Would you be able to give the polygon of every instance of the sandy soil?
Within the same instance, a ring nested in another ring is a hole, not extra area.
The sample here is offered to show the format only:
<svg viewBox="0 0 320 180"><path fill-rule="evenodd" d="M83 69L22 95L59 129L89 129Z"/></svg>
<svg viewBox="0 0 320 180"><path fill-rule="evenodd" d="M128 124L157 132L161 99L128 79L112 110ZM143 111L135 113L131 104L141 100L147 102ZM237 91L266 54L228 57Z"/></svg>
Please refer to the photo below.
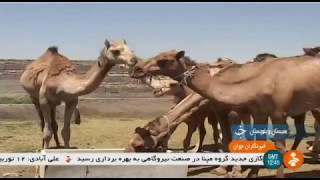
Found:
<svg viewBox="0 0 320 180"><path fill-rule="evenodd" d="M106 118L96 118L84 117L81 125L72 125L71 145L75 148L113 148L126 147L128 141L135 127L144 125L146 122L152 119L122 118ZM33 120L2 119L0 122L0 152L34 152L41 147L41 135L39 126L37 121ZM320 162L317 161L306 155L305 163L302 168L295 172L286 170L287 175L290 177L320 177ZM0 176L15 177L34 177L34 167L20 166L18 167L0 167ZM181 151L182 143L186 130L185 124L181 124L172 137L169 144L170 148L177 151ZM216 167L206 166L200 166L198 167L190 167L188 175L190 177L218 177L211 172ZM216 146L212 145L212 131L208 124L206 125L207 135L205 139L205 151L215 151ZM311 136L304 139L298 150L307 153L308 142L309 142L314 138ZM274 176L275 172L263 168L259 173L259 176L263 177ZM308 133L313 134L312 127L313 120L308 119L307 128ZM192 140L192 144L194 145L199 134L195 133ZM287 142L289 148L293 141L292 137ZM51 145L54 146L54 142L52 141ZM63 124L59 124L60 129Z"/></svg>

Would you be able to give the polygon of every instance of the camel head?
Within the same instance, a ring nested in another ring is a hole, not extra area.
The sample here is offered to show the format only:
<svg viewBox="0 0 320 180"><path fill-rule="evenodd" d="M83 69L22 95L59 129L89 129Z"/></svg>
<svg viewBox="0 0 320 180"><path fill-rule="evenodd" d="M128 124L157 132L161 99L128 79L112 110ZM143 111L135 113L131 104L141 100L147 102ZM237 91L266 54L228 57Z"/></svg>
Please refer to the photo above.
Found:
<svg viewBox="0 0 320 180"><path fill-rule="evenodd" d="M310 48L303 48L303 50L305 54L306 55L311 56L315 56L319 54L320 50L320 46L316 47Z"/></svg>
<svg viewBox="0 0 320 180"><path fill-rule="evenodd" d="M144 128L138 127L135 130L135 131L132 138L130 139L127 151L132 152L153 152L156 145L155 140L151 135L150 131Z"/></svg>
<svg viewBox="0 0 320 180"><path fill-rule="evenodd" d="M277 56L273 54L267 53L263 53L256 55L256 56L253 61L256 62L261 62L271 58L277 58Z"/></svg>
<svg viewBox="0 0 320 180"><path fill-rule="evenodd" d="M153 89L153 95L156 97L160 97L164 95L172 95L181 88L179 82L175 81L176 82L169 82L165 84L164 85L164 86L156 88Z"/></svg>
<svg viewBox="0 0 320 180"><path fill-rule="evenodd" d="M148 123L145 127L141 128L142 127L137 127L132 137L129 141L128 147L127 147L126 151L131 152L163 152L167 150L166 144L168 139L168 135L166 130L164 132L159 129L161 125L161 117L157 117L152 121Z"/></svg>
<svg viewBox="0 0 320 180"><path fill-rule="evenodd" d="M104 60L105 61L107 60L112 62L115 64L125 64L131 66L135 65L137 63L137 59L134 53L128 46L125 40L122 42L110 42L106 39L104 45L105 43L105 46L102 51L101 54L102 57L106 57L104 58L100 58L99 63L100 64L105 64Z"/></svg>
<svg viewBox="0 0 320 180"><path fill-rule="evenodd" d="M184 51L180 51L170 50L172 51L163 52L159 54L147 61L143 63L140 63L135 66L130 74L131 77L136 78L140 78L144 77L148 75L156 76L157 75L163 75L168 76L176 80L180 74L181 74L187 70L187 66L191 63L195 63L189 59L184 56L185 52Z"/></svg>
<svg viewBox="0 0 320 180"><path fill-rule="evenodd" d="M227 64L235 63L237 62L229 58L225 57L219 57L216 62L216 63Z"/></svg>
<svg viewBox="0 0 320 180"><path fill-rule="evenodd" d="M160 97L166 94L171 94L168 92L174 91L172 90L176 88L175 87L179 85L179 82L176 81L172 79L167 77L153 76L146 76L145 80L144 82L150 86L153 90L153 93L155 97Z"/></svg>
<svg viewBox="0 0 320 180"><path fill-rule="evenodd" d="M137 127L135 130L135 132L129 142L128 146L126 150L128 152L162 152L163 150L162 146L159 145L159 139L156 135L152 135L152 134L149 130L145 128Z"/></svg>

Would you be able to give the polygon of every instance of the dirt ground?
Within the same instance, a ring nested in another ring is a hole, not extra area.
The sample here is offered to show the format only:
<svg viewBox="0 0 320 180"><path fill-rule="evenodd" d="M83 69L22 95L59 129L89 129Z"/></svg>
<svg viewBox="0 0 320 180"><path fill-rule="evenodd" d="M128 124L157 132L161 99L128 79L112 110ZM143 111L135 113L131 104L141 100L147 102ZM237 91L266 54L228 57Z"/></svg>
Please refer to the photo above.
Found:
<svg viewBox="0 0 320 180"><path fill-rule="evenodd" d="M78 125L72 124L71 145L75 148L92 148L96 149L101 148L119 148L126 147L129 139L132 134L135 127L142 126L152 119L125 118L109 117L101 118L83 117L82 124ZM0 152L34 152L41 147L41 135L39 125L37 120L0 119ZM305 164L298 171L294 172L286 170L288 177L320 177L320 162L317 161L306 155ZM0 165L0 176L7 177L34 177L34 167L22 166L2 167ZM181 151L182 143L186 130L185 124L181 124L172 137L169 143L169 147L176 151ZM199 166L197 167L190 167L188 175L190 177L218 177L211 172L216 167L208 166ZM206 125L207 133L205 140L205 151L215 151L215 147L212 143L212 131L208 125ZM274 176L275 172L263 168L259 173L259 176L263 177ZM311 135L303 141L298 150L302 151L306 153L307 143L313 139ZM312 121L309 116L306 127L309 134L313 134L313 127L312 129L313 120ZM195 133L192 140L192 144L194 145L198 137L198 133ZM293 136L287 141L288 147L290 147L294 138ZM51 141L51 146L55 146L54 141ZM60 122L59 126L61 129L62 125ZM292 124L292 120L289 120L290 124ZM61 136L59 141L62 141Z"/></svg>

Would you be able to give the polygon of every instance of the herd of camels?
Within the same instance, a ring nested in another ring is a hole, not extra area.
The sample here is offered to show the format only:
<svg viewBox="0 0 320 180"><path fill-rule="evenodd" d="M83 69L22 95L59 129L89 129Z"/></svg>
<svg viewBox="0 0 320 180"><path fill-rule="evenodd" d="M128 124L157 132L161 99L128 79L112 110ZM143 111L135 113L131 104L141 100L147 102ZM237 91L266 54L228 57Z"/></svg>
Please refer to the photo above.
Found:
<svg viewBox="0 0 320 180"><path fill-rule="evenodd" d="M186 56L184 51L178 51L174 50L163 52L145 61L134 54L125 41L111 41L105 40L104 46L101 51L95 64L84 74L77 74L75 69L70 60L59 53L57 47L49 47L45 53L28 65L20 78L20 82L25 90L29 94L41 120L41 127L43 135L42 148L47 149L53 136L58 147L60 146L58 135L58 126L55 115L57 106L64 102L65 106L64 123L61 132L64 143L64 148L70 148L70 123L74 113L78 111L78 97L92 92L99 86L110 69L117 64L125 64L131 78L136 78L153 88L153 92L156 97L167 95L174 96L174 106L165 114L157 117L142 127L136 127L126 149L129 152L165 152L168 148L168 141L171 135L182 122L186 123L188 128L186 136L183 142L183 148L186 153L189 149L192 134L198 129L199 133L198 143L192 152L202 152L203 141L206 133L205 126L206 118L213 129L213 139L215 144L222 143L221 152L228 152L228 145L232 140L231 126L240 124L253 125L268 124L269 117L272 124L287 126L287 116L293 117L296 130L296 135L294 143L291 149L296 149L306 134L305 125L306 112L311 111L315 120L314 127L316 132L313 144L309 149L315 153L319 152L320 122L320 99L320 47L310 48L303 48L304 52L300 55L289 57L278 57L269 53L258 54L253 60L243 64L239 64L229 58L221 58L210 64L197 63ZM275 138L274 142L277 149L283 153L285 152L285 140ZM221 166L215 169L216 174L221 175L229 173L226 166ZM260 167L252 167L248 177L257 177ZM284 177L283 166L277 170L277 177ZM241 174L241 168L235 168L231 170Z"/></svg>

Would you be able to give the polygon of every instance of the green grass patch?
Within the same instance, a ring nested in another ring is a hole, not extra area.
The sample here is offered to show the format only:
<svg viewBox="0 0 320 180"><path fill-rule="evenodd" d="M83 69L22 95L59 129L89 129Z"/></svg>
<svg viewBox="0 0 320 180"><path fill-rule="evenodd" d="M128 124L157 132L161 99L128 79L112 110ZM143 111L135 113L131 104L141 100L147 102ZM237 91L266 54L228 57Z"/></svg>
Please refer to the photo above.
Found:
<svg viewBox="0 0 320 180"><path fill-rule="evenodd" d="M32 104L32 101L30 97L26 95L19 95L15 96L6 96L0 97L0 104Z"/></svg>

